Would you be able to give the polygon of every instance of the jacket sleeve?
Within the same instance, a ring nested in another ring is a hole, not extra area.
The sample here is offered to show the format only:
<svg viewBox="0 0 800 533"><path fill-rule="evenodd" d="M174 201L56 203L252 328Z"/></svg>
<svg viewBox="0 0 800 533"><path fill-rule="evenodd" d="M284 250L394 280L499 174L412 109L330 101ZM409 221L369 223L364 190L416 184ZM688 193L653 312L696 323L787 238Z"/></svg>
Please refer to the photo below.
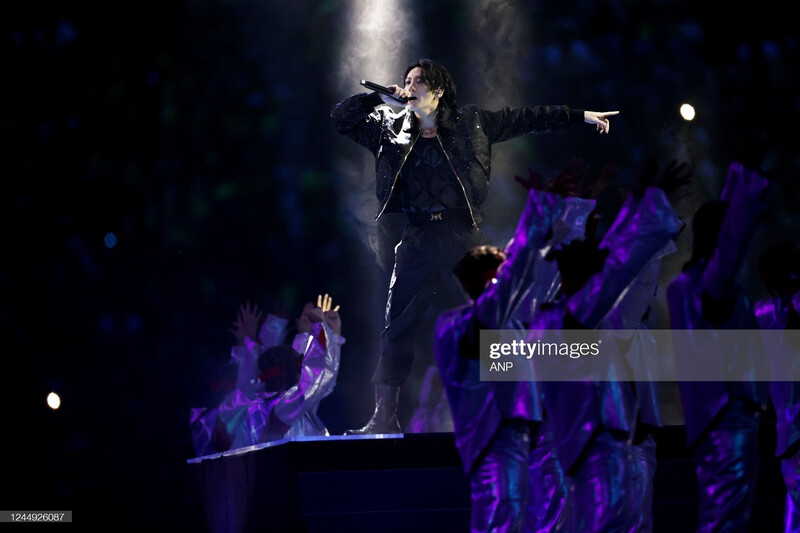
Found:
<svg viewBox="0 0 800 533"><path fill-rule="evenodd" d="M482 327L492 329L500 328L507 324L519 306L524 300L533 283L534 266L538 252L545 242L552 223L561 213L564 207L564 200L558 195L531 189L513 238L506 250L507 258L500 269L495 282L477 299L475 317Z"/></svg>
<svg viewBox="0 0 800 533"><path fill-rule="evenodd" d="M604 329L628 330L632 332L638 328L646 312L655 298L658 287L662 261L664 256L677 252L677 247L674 240L669 240L666 245L651 258L639 273L623 291L616 303L603 320Z"/></svg>
<svg viewBox="0 0 800 533"><path fill-rule="evenodd" d="M728 300L735 295L737 274L743 264L752 235L767 207L766 196L769 182L755 171L745 167L741 163L734 161L729 166L726 182L721 199L728 202L728 207L720 229L717 247L703 274L702 286L704 291L719 300Z"/></svg>
<svg viewBox="0 0 800 533"><path fill-rule="evenodd" d="M497 111L480 110L479 117L481 124L490 143L501 142L529 134L547 133L552 131L564 129L572 122L583 119L583 110L572 110L567 106L563 105L555 106L544 106L540 106L517 108L505 107Z"/></svg>
<svg viewBox="0 0 800 533"><path fill-rule="evenodd" d="M369 149L372 153L377 155L380 146L381 130L383 123L383 115L379 107L383 102L378 93L360 93L347 98L333 107L331 113L332 122L337 131L348 138Z"/></svg>
<svg viewBox="0 0 800 533"><path fill-rule="evenodd" d="M311 344L304 357L299 382L284 393L275 408L276 415L281 421L290 426L307 411L313 409L334 390L337 381L340 359L341 347L345 342L344 337L333 332L324 322L322 328L326 338L325 349L317 338Z"/></svg>
<svg viewBox="0 0 800 533"><path fill-rule="evenodd" d="M672 239L676 238L683 227L683 221L678 217L661 189L649 187L641 199L629 196L611 227L603 238L600 247L609 250L609 254L600 272L591 277L587 283L569 299L568 306L570 313L586 328L594 329L615 304L625 289L635 279L648 263Z"/></svg>

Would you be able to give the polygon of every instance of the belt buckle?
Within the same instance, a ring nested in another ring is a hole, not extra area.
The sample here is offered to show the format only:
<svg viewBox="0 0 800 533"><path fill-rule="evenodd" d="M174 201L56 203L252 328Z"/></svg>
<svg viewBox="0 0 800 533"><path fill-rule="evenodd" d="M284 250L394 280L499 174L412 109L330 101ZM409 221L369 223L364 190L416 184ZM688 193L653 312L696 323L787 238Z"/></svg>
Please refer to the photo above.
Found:
<svg viewBox="0 0 800 533"><path fill-rule="evenodd" d="M435 213L431 213L430 216L430 221L442 221L443 219L443 214L442 212L439 212Z"/></svg>

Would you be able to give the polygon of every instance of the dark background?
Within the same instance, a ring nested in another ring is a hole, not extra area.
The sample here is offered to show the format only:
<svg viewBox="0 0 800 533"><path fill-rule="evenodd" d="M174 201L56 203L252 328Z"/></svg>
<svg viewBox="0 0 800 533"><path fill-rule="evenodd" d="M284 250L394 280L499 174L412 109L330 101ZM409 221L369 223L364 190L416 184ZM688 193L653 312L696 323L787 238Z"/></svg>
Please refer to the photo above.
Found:
<svg viewBox="0 0 800 533"><path fill-rule="evenodd" d="M419 57L432 57L449 67L459 88L459 100L497 109L500 105L563 104L596 111L619 110L608 136L598 136L590 125L496 145L485 232L499 245L510 237L525 194L512 178L532 168L551 178L574 155L593 168L614 164L624 184L647 155L690 162L695 168L695 194L678 208L688 221L699 203L719 194L729 160L749 154L754 134L766 143L762 165L781 179L742 275L753 298L764 295L753 270L755 256L773 241L797 238L800 191L798 35L785 2L766 0L724 13L715 2L642 1L522 2L496 0L423 2L269 1L33 1L10 4L3 19L3 174L0 287L4 472L0 510L70 509L82 522L129 523L150 530L196 530L202 516L185 461L193 455L189 430L189 409L218 403L235 369L228 364L232 339L228 329L239 304L249 300L267 312L282 301L296 317L304 303L328 292L342 308L344 345L338 389L319 408L333 434L364 423L372 411L370 378L375 362L389 272L384 268L398 222L394 216L377 226L371 155L334 132L328 116L332 104L357 91L362 77L386 84L399 82L404 66ZM664 281L673 278L690 251L689 231L681 235L679 252L664 262ZM421 356L404 392L407 418L429 359ZM698 118L686 123L677 113L682 102L694 104ZM396 74L384 80L366 66L389 63ZM50 391L60 394L62 407L54 412L45 402ZM351 18L356 11L372 18L371 24ZM663 321L663 305L656 307L653 322Z"/></svg>

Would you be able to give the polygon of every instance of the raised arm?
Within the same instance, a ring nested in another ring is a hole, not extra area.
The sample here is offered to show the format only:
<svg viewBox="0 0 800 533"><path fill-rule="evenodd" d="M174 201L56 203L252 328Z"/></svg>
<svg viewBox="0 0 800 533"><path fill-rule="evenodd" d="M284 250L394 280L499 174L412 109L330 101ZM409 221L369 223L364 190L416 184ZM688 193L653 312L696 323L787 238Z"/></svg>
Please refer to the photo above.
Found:
<svg viewBox="0 0 800 533"><path fill-rule="evenodd" d="M682 230L684 223L676 215L663 190L655 187L648 187L642 199L630 194L620 211L615 222L603 238L600 248L610 251L601 271L590 278L588 282L570 298L568 305L569 313L585 328L595 328L612 307L623 292L651 260L656 255Z"/></svg>
<svg viewBox="0 0 800 533"><path fill-rule="evenodd" d="M258 326L263 314L256 305L251 307L250 301L240 305L237 316L237 320L233 322L230 330L234 336L236 342L231 351L231 360L238 364L236 387L249 397L258 390L258 372L257 363L259 355L264 349L257 336Z"/></svg>
<svg viewBox="0 0 800 533"><path fill-rule="evenodd" d="M721 197L728 205L720 230L715 251L703 273L702 290L717 301L731 300L735 294L736 278L747 253L751 238L767 207L766 199L769 181L757 171L749 168L737 161L732 161L729 166L725 185Z"/></svg>
<svg viewBox="0 0 800 533"><path fill-rule="evenodd" d="M519 221L511 242L506 249L507 258L498 271L495 283L489 286L475 303L476 309L475 317L484 328L496 329L504 327L525 299L528 290L534 281L534 265L539 251L546 241L554 220L559 217L564 208L564 200L559 195L546 192L533 188L529 190L527 202Z"/></svg>
<svg viewBox="0 0 800 533"><path fill-rule="evenodd" d="M384 116L382 111L391 112L390 108L386 107L379 110L377 107L382 105L383 101L378 93L360 93L349 97L334 106L331 111L331 118L334 126L339 133L367 148L376 155L380 146L381 132Z"/></svg>
<svg viewBox="0 0 800 533"><path fill-rule="evenodd" d="M319 301L323 305L315 307L322 319L318 323L317 338L310 343L303 357L301 373L298 383L283 394L280 402L275 408L276 414L280 420L289 425L301 417L307 410L315 409L319 402L330 394L335 388L340 364L341 346L345 343L345 339L341 334L341 322L338 312L331 308L332 300L326 294L324 299ZM320 335L324 335L324 343L320 341Z"/></svg>

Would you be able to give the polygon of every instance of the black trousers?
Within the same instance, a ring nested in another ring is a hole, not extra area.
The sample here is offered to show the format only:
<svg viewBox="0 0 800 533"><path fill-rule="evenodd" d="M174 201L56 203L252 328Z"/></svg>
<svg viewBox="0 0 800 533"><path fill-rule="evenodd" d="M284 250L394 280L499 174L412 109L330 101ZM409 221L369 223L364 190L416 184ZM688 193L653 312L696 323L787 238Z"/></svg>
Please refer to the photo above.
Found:
<svg viewBox="0 0 800 533"><path fill-rule="evenodd" d="M395 262L389 288L385 314L385 325L380 338L381 355L371 382L401 387L410 373L415 356L415 339L422 325L429 307L433 304L444 309L467 303L468 297L451 271L453 267L472 247L488 243L484 234L479 228L472 228L462 218L419 225L410 224L404 229L401 240L395 249ZM432 356L432 337L424 344Z"/></svg>

